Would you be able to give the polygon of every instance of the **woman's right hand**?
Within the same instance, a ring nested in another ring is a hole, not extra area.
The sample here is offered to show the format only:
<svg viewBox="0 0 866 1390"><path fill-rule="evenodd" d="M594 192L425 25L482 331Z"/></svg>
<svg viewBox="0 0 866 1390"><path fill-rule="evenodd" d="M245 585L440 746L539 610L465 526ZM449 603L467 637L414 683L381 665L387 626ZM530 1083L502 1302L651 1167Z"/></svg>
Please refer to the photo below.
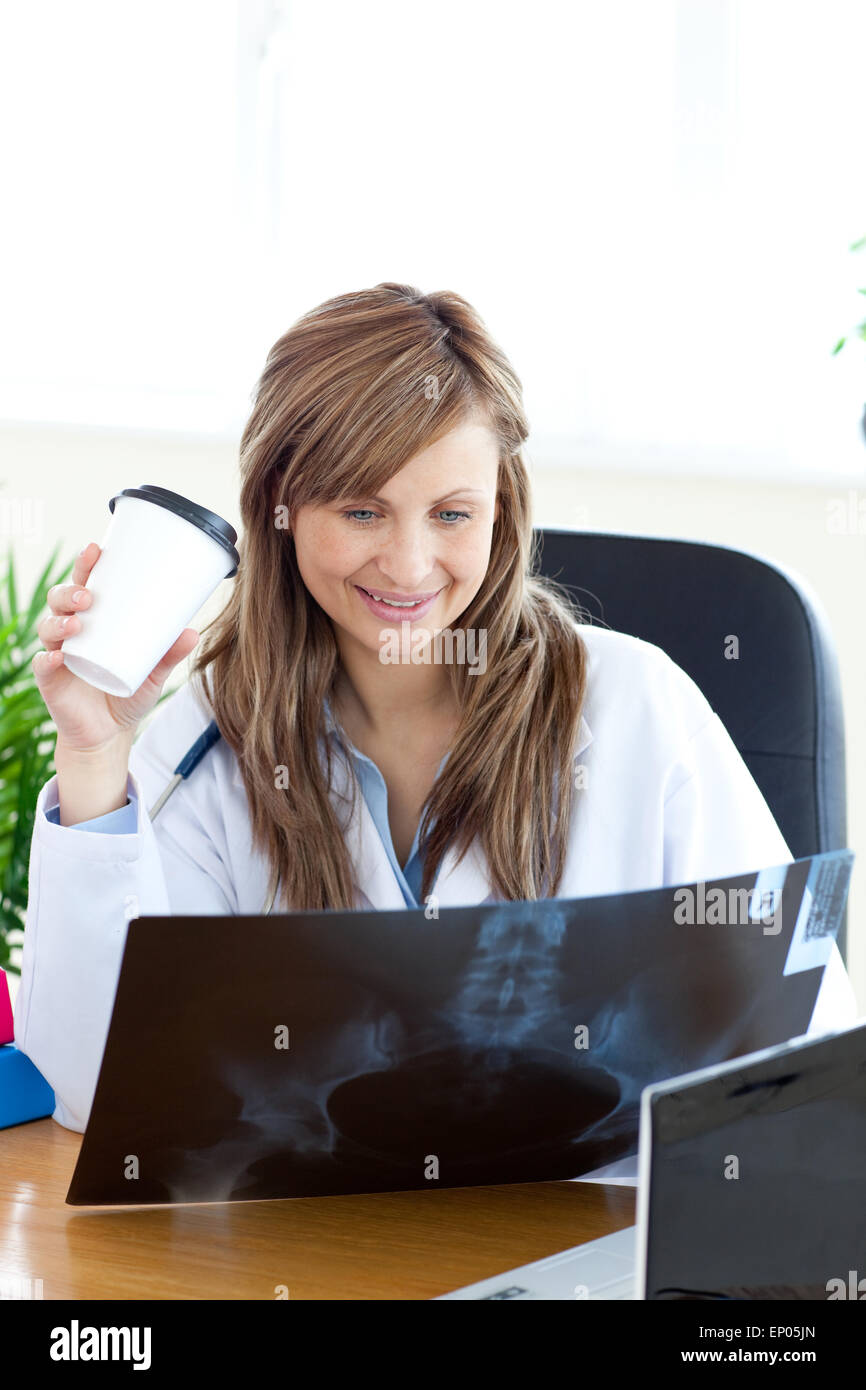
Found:
<svg viewBox="0 0 866 1390"><path fill-rule="evenodd" d="M138 725L159 699L163 685L174 667L195 648L199 635L193 628L186 628L131 697L118 697L97 689L72 672L63 662L62 641L86 628L87 610L92 601L91 592L84 587L102 549L91 541L77 557L72 573L72 582L54 586L47 594L49 612L38 622L36 631L45 649L34 656L32 666L36 683L58 731L58 746L83 753L102 753L122 740L131 745Z"/></svg>

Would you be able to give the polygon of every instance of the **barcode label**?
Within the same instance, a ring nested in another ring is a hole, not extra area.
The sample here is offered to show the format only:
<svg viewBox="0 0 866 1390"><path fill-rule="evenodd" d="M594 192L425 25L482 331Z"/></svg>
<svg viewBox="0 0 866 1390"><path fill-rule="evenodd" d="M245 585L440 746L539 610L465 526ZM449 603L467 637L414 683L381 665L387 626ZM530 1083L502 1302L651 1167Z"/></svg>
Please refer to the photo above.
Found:
<svg viewBox="0 0 866 1390"><path fill-rule="evenodd" d="M840 925L847 897L853 857L849 851L840 852L815 857L811 864L783 973L787 975L825 966L831 954L836 935Z"/></svg>
<svg viewBox="0 0 866 1390"><path fill-rule="evenodd" d="M848 876L840 871L842 866L832 863L823 863L818 866L817 882L812 894L812 901L805 924L805 941L829 935L835 936L844 908L848 887Z"/></svg>

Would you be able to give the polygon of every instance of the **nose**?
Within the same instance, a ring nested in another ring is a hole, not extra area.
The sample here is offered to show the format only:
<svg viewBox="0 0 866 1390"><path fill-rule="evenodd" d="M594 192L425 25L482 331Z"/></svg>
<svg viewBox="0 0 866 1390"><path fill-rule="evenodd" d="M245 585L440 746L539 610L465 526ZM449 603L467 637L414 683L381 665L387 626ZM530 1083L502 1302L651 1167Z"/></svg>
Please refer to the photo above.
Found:
<svg viewBox="0 0 866 1390"><path fill-rule="evenodd" d="M433 538L424 524L408 521L399 523L395 521L389 529L389 534L383 541L376 557L376 563L382 577L384 587L389 587L396 591L407 593L438 587L430 580L436 568Z"/></svg>

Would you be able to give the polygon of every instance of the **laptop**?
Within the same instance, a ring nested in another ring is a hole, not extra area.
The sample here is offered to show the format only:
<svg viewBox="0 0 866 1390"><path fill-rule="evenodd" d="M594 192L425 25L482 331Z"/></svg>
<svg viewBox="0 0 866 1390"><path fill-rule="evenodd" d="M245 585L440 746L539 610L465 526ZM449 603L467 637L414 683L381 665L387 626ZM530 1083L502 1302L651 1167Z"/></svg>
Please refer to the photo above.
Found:
<svg viewBox="0 0 866 1390"><path fill-rule="evenodd" d="M259 1200L577 1178L637 1157L641 1090L644 1086L805 1034L844 908L854 854L841 850L726 879L621 894L447 907L429 921L424 909L298 912L260 916L151 916L129 922L105 1048L86 1130L66 1200L74 1206Z"/></svg>
<svg viewBox="0 0 866 1390"><path fill-rule="evenodd" d="M842 1299L866 1296L866 1017L848 1029L813 1039L801 1038L644 1088L641 1096L637 1225L439 1296L443 1299L482 1300L534 1299L559 1300Z"/></svg>

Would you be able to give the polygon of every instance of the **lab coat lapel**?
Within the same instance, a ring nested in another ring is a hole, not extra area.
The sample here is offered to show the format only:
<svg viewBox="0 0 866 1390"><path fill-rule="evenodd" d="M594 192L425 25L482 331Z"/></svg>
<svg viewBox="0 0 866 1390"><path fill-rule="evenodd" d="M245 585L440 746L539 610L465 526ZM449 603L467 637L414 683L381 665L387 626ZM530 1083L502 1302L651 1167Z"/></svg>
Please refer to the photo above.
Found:
<svg viewBox="0 0 866 1390"><path fill-rule="evenodd" d="M406 904L392 869L374 821L363 797L359 797L358 805L346 833L346 844L354 865L357 885L370 907L376 909L405 908ZM453 848L446 851L431 892L432 899L439 906L480 903L491 895L485 860L476 841L470 847L459 865Z"/></svg>
<svg viewBox="0 0 866 1390"><path fill-rule="evenodd" d="M493 900L489 881L487 861L476 838L469 847L463 859L457 864L457 853L452 846L447 848L431 891L431 896L437 906L471 905Z"/></svg>
<svg viewBox="0 0 866 1390"><path fill-rule="evenodd" d="M353 864L356 883L363 905L375 909L403 909L406 905L371 813L363 796L359 793L345 833L345 843ZM484 901L490 891L486 871L486 862L476 842L469 849L462 862L458 866L455 850L448 848L431 892L435 900L441 906L462 903L472 904ZM336 807L343 807L342 820L351 790L348 771L343 755L339 753L334 757L331 794Z"/></svg>
<svg viewBox="0 0 866 1390"><path fill-rule="evenodd" d="M357 888L362 898L362 904L374 909L404 909L406 905L371 813L363 796L359 793L345 833L345 843L353 863ZM480 903L489 896L490 888L486 871L486 862L477 844L473 843L458 866L455 851L449 848L444 856L432 890L433 897L439 905ZM336 805L345 807L350 788L348 768L341 752L334 758L332 778L332 795Z"/></svg>
<svg viewBox="0 0 866 1390"><path fill-rule="evenodd" d="M458 864L457 851L452 847L447 848L431 891L432 902L441 907L477 904L494 901L486 859L476 839ZM350 843L350 853L359 854L356 863L360 871L358 883L373 908L403 907L404 903L371 815L361 798L361 835ZM586 719L582 715L575 755L575 762L594 739Z"/></svg>
<svg viewBox="0 0 866 1390"><path fill-rule="evenodd" d="M405 902L365 799L359 790L345 833L345 843L352 862L357 886L362 900L360 905L380 910L405 908ZM437 906L471 905L493 900L485 857L476 839L458 864L456 849L448 847L431 890ZM345 820L351 792L349 771L341 751L333 758L331 795L341 821ZM593 734L582 716L575 760L593 740ZM238 768L235 779L242 785Z"/></svg>
<svg viewBox="0 0 866 1390"><path fill-rule="evenodd" d="M365 799L358 788L356 792L355 802L344 836L346 847L352 862L356 885L362 900L360 905L376 909L405 909L405 902ZM331 795L341 822L345 818L352 789L348 768L342 752L334 750Z"/></svg>

